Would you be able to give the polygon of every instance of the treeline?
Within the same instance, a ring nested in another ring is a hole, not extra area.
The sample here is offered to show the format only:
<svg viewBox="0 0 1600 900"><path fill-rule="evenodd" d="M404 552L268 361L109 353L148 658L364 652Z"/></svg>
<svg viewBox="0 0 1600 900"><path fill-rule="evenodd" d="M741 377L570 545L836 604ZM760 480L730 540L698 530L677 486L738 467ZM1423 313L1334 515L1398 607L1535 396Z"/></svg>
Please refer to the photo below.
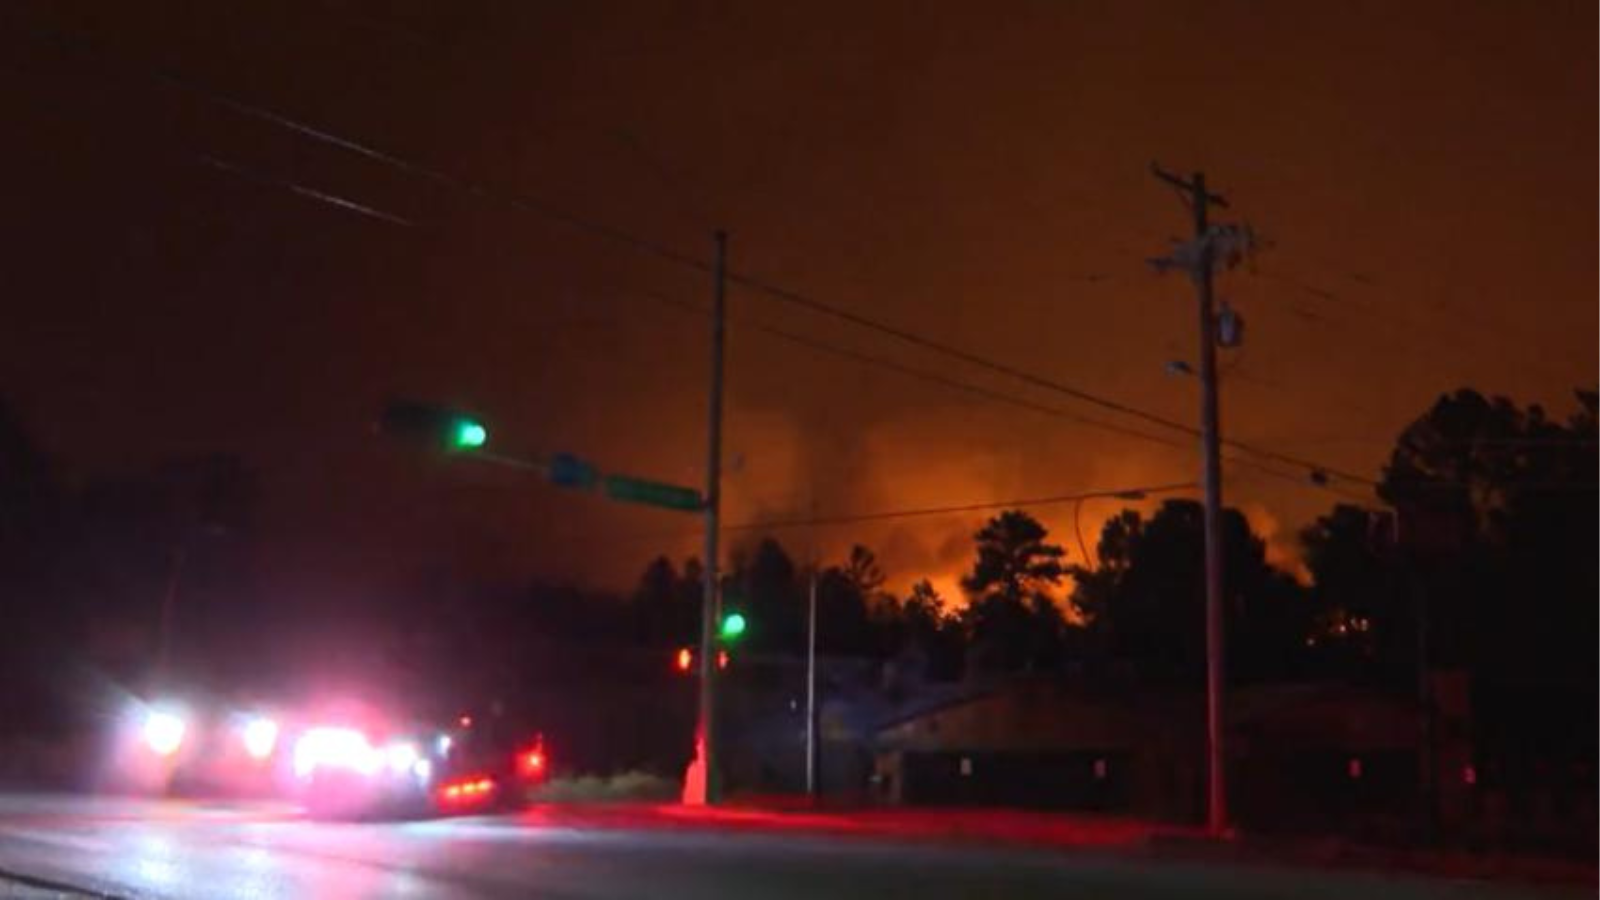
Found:
<svg viewBox="0 0 1600 900"><path fill-rule="evenodd" d="M1565 419L1465 390L1444 397L1401 433L1369 505L1337 504L1300 533L1306 581L1268 563L1264 541L1235 509L1224 512L1227 675L1235 684L1332 678L1414 693L1423 668L1469 675L1475 742L1489 758L1514 759L1527 746L1549 755L1524 761L1531 771L1559 759L1590 759L1596 732L1596 642L1599 632L1596 394L1581 391L1577 410ZM1205 664L1202 515L1198 502L1176 498L1147 513L1127 508L1109 519L1095 541L1091 560L1075 559L1025 510L1005 510L978 528L959 597L943 596L925 579L896 594L871 550L861 546L816 571L821 653L875 660L932 681L1028 675L1111 679L1159 688L1199 689ZM641 667L665 679L674 648L698 644L701 602L700 564L659 559L650 564L627 598L540 586L507 605L494 634L510 655L544 655L530 676L567 684L598 681ZM733 553L722 577L723 606L743 612L750 625L735 654L797 659L803 654L807 592L812 576L776 539L766 538Z"/></svg>
<svg viewBox="0 0 1600 900"><path fill-rule="evenodd" d="M1299 534L1308 584L1268 562L1264 540L1235 509L1224 511L1226 624L1230 678L1240 681L1338 677L1414 684L1419 663L1418 628L1427 622L1430 666L1525 682L1593 683L1597 632L1596 397L1581 391L1577 411L1565 419L1465 390L1446 396L1402 433L1376 488L1377 504L1338 504ZM896 595L872 551L862 545L818 570L819 645L824 654L917 659L934 679L986 673L1116 670L1150 681L1195 682L1204 665L1203 521L1197 501L1174 498L1147 514L1127 508L1106 521L1089 560L1075 559L1025 510L1003 511L978 529L959 596L943 596L925 579ZM538 617L541 627L568 628L662 651L699 642L701 566L662 558L650 563L630 598ZM810 573L773 537L734 551L723 574L723 607L744 612L750 627L740 646L762 655L802 652ZM548 589L531 604L563 606Z"/></svg>

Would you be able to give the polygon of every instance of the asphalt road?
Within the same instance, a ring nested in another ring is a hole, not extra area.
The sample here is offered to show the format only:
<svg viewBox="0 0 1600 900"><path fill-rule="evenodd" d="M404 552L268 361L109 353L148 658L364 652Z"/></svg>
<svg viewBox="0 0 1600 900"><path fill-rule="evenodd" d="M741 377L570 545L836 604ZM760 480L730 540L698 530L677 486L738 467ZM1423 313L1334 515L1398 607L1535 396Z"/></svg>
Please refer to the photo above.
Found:
<svg viewBox="0 0 1600 900"><path fill-rule="evenodd" d="M945 842L911 842L762 830L682 830L609 824L554 813L398 823L330 823L306 821L288 807L0 795L0 897L74 896L48 888L68 885L92 896L269 900L273 898L584 898L771 898L816 897L1004 898L1238 897L1419 898L1592 896L1592 892L1311 871L1164 862L1138 856L1002 848Z"/></svg>

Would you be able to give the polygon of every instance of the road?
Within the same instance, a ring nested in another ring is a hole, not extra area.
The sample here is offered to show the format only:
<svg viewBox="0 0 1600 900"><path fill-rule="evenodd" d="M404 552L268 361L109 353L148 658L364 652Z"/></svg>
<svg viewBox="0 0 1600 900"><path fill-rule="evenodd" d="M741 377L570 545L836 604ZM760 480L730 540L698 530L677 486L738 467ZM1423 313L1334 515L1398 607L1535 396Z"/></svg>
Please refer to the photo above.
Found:
<svg viewBox="0 0 1600 900"><path fill-rule="evenodd" d="M72 886L91 896L271 900L275 898L595 898L792 898L803 897L1026 898L1305 897L1420 898L1592 896L1592 891L1422 880L1347 873L1179 863L1105 851L1076 852L751 829L683 829L601 820L546 810L516 816L387 823L307 822L289 807L0 795L0 897L74 896L45 886Z"/></svg>

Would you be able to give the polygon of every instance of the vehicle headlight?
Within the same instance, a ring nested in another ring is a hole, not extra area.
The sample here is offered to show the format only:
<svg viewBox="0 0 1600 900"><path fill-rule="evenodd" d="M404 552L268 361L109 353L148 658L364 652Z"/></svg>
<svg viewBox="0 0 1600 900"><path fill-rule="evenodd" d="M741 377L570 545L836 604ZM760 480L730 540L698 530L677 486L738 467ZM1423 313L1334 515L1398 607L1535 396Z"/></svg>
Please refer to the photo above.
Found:
<svg viewBox="0 0 1600 900"><path fill-rule="evenodd" d="M365 736L360 732L349 728L320 727L307 730L295 743L293 765L296 776L307 777L320 767L342 768L366 775L374 774L381 762L379 756Z"/></svg>
<svg viewBox="0 0 1600 900"><path fill-rule="evenodd" d="M401 741L389 744L385 749L384 756L391 773L397 775L411 771L420 758L416 745L410 742Z"/></svg>
<svg viewBox="0 0 1600 900"><path fill-rule="evenodd" d="M171 711L153 710L146 714L143 724L143 739L147 747L156 754L163 756L169 756L175 753L181 745L186 731L186 723L180 715Z"/></svg>
<svg viewBox="0 0 1600 900"><path fill-rule="evenodd" d="M275 748L280 728L275 721L265 716L257 716L248 720L241 728L241 735L246 752L254 759L261 760L270 756Z"/></svg>

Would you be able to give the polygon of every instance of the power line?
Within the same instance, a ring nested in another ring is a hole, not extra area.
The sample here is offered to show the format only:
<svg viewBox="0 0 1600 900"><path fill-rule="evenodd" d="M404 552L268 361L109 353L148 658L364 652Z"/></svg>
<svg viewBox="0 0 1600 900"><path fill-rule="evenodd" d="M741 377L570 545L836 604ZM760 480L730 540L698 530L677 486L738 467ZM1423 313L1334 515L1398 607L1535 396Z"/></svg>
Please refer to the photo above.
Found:
<svg viewBox="0 0 1600 900"><path fill-rule="evenodd" d="M211 88L177 71L113 59L116 64L207 100L238 115L278 127L314 141L348 152L477 199L502 204L604 239L690 270L710 274L713 268L703 260L616 227L573 214L517 192L494 188L481 182L417 162ZM1183 423L1095 393L1003 363L827 303L760 278L730 271L727 280L782 302L883 334L911 345L1112 411L1198 438L1199 430ZM1377 480L1303 458L1226 439L1222 444L1239 451L1299 468L1373 486ZM34 32L36 37L64 49L79 51L105 61L108 55L81 38L55 31Z"/></svg>
<svg viewBox="0 0 1600 900"><path fill-rule="evenodd" d="M1274 269L1255 271L1256 275L1284 283L1323 304L1347 303L1340 310L1353 306L1411 330L1420 331L1453 328L1459 340L1469 340L1484 346L1491 345L1503 354L1509 349L1528 351L1519 354L1524 361L1540 369L1547 375L1564 380L1571 376L1551 366L1550 361L1531 344L1505 341L1508 330L1525 339L1530 335L1523 329L1489 321L1480 317L1470 318L1466 310L1454 310L1445 315L1412 312L1404 313L1368 298L1357 299L1348 294L1332 291L1289 272ZM1378 332L1338 317L1330 317L1295 308L1290 310L1312 325L1338 324L1370 335ZM1367 291L1382 290L1382 286L1368 275L1347 274L1350 280ZM1438 344L1422 344L1429 349L1438 357ZM1406 345L1414 351L1417 347L1416 341ZM1468 330L1474 332L1473 337L1465 337Z"/></svg>
<svg viewBox="0 0 1600 900"><path fill-rule="evenodd" d="M1099 489L1066 494L931 507L920 507L786 519L755 520L724 525L722 530L744 532L821 527L950 515L1006 509L1016 509L1072 503L1095 499L1124 499L1132 501L1152 496L1182 492L1197 487L1192 481L1111 489ZM700 535L699 530L626 536L560 535L555 538L562 540L616 540L632 542L687 539Z"/></svg>
<svg viewBox="0 0 1600 900"><path fill-rule="evenodd" d="M256 184L282 189L301 197L389 224L413 228L416 223L394 214L287 179L265 174L245 165L203 153L194 155L201 164Z"/></svg>
<svg viewBox="0 0 1600 900"><path fill-rule="evenodd" d="M812 350L833 355L988 399L1132 437L1185 450L1189 448L1185 442L1041 403L975 384L971 382L906 365L884 357L850 349L820 339L739 317L730 317L729 322ZM701 315L709 315L709 310L691 302L681 301L653 291L640 291L640 295L677 308Z"/></svg>
<svg viewBox="0 0 1600 900"><path fill-rule="evenodd" d="M1049 496L936 507L926 507L797 519L756 521L725 526L729 530L752 530L813 527L987 511L999 509L1024 508L1071 503L1093 499L1135 499L1132 495L1157 495L1192 490L1197 486L1193 481L1149 486L1130 487L1117 490L1100 490Z"/></svg>
<svg viewBox="0 0 1600 900"><path fill-rule="evenodd" d="M148 68L116 59L120 66L208 100L244 117L263 122L390 167L407 174L481 200L503 204L697 272L710 274L713 268L703 260L616 227L576 215L520 193L500 189L417 162L220 92L174 71L158 67ZM877 332L917 347L1152 424L1198 437L1200 430L1160 415L1060 382L817 300L800 292L751 276L729 271L728 280L777 300ZM1231 449L1306 471L1314 479L1323 480L1330 476L1372 487L1379 481L1303 457L1224 438L1222 444ZM67 50L77 50L105 61L107 55L82 39L59 32L35 30L34 37ZM1235 457L1230 461L1300 483L1296 478ZM1124 433L1150 436L1146 433L1116 427ZM1102 421L1076 417L1085 423Z"/></svg>
<svg viewBox="0 0 1600 900"><path fill-rule="evenodd" d="M1190 449L1186 442L1034 401L958 379L906 365L883 357L849 349L809 336L741 318L729 319L761 333L816 351L830 354L987 399L1180 450ZM417 223L366 205L304 186L286 179L204 153L195 153L194 157L208 166L254 183L281 188L300 196L393 224L415 227ZM1229 464L1251 469L1302 486L1316 486L1306 479L1237 457L1229 457ZM637 291L632 293L701 316L709 316L709 310L699 304L675 299L655 291Z"/></svg>
<svg viewBox="0 0 1600 900"><path fill-rule="evenodd" d="M1184 450L1191 449L1187 443L1177 439L1141 431L1012 395L951 377L918 369L878 356L844 348L818 339L740 318L730 318L730 322L817 351L839 356L862 364L874 366L1031 411L1070 420L1159 444ZM1249 469L1299 486L1327 490L1349 497L1359 496L1333 490L1331 485L1317 483L1313 478L1284 472L1262 463L1238 456L1225 456L1224 461L1230 465ZM709 315L709 311L697 304L672 298L656 292L635 292L640 296L701 315Z"/></svg>

